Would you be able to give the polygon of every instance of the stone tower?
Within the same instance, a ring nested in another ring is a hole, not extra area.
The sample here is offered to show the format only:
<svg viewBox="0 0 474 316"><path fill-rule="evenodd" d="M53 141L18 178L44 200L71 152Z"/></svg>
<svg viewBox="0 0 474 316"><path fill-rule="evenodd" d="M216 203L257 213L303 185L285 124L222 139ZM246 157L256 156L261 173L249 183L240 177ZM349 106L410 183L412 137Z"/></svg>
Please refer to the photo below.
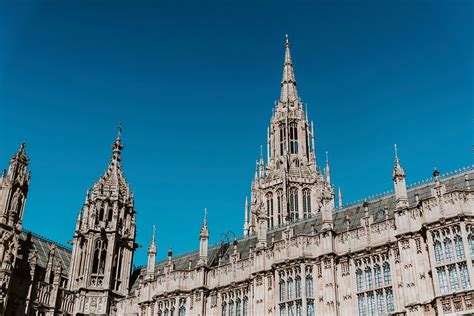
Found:
<svg viewBox="0 0 474 316"><path fill-rule="evenodd" d="M77 219L73 243L72 257L69 274L69 289L76 293L75 313L84 314L108 314L115 299L123 297L128 293L133 254L136 247L135 241L136 229L134 202L134 198L124 177L121 165L121 152L123 148L121 141L121 128L119 127L117 138L112 145L113 153L110 163L105 173L86 194L85 201Z"/></svg>
<svg viewBox="0 0 474 316"><path fill-rule="evenodd" d="M27 171L29 160L25 153L25 143L22 143L18 152L11 158L8 172L4 170L0 179L0 314L3 314L8 302L10 283L19 247L19 239L22 228L22 221L25 203L30 181L31 173Z"/></svg>
<svg viewBox="0 0 474 316"><path fill-rule="evenodd" d="M275 105L267 132L267 160L265 164L262 151L251 188L250 222L244 224L244 235L253 234L257 232L266 232L265 227L258 227L266 224L268 228L278 227L297 220L310 217L322 212L323 220L328 226L332 226L332 213L334 209L334 191L329 182L329 167L327 161L326 172L326 180L317 165L314 141L314 125L309 120L297 91L297 86L290 51L290 44L287 36L285 42L285 52L280 97Z"/></svg>

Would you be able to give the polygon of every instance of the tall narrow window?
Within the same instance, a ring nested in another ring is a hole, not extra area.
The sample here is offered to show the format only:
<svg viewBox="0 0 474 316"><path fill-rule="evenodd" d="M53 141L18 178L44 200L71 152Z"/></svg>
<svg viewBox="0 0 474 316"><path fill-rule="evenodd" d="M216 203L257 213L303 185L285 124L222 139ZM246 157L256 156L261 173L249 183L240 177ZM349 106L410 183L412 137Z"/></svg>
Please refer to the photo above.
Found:
<svg viewBox="0 0 474 316"><path fill-rule="evenodd" d="M306 297L311 298L313 297L313 279L311 275L307 275L306 278L305 283L306 281Z"/></svg>
<svg viewBox="0 0 474 316"><path fill-rule="evenodd" d="M101 239L97 239L95 244L94 255L92 273L97 274L104 274L106 255L107 242Z"/></svg>
<svg viewBox="0 0 474 316"><path fill-rule="evenodd" d="M382 290L378 290L376 294L377 301L377 305L379 314L383 314L385 310L385 306L384 308L385 302L383 292Z"/></svg>
<svg viewBox="0 0 474 316"><path fill-rule="evenodd" d="M286 316L286 309L285 304L280 304L279 311L280 309L280 316Z"/></svg>
<svg viewBox="0 0 474 316"><path fill-rule="evenodd" d="M468 236L468 241L470 250L471 258L473 258L474 260L474 227L472 226L471 226L468 228L472 231L471 232Z"/></svg>
<svg viewBox="0 0 474 316"><path fill-rule="evenodd" d="M289 303L288 306L288 316L295 316L295 312L294 305L293 303Z"/></svg>
<svg viewBox="0 0 474 316"><path fill-rule="evenodd" d="M382 286L382 276L381 269L380 265L376 264L374 268L375 280L375 287L378 288Z"/></svg>
<svg viewBox="0 0 474 316"><path fill-rule="evenodd" d="M298 189L296 188L291 188L290 191L290 221L292 222L298 220Z"/></svg>
<svg viewBox="0 0 474 316"><path fill-rule="evenodd" d="M104 219L104 208L100 208L99 213L99 221L103 221Z"/></svg>
<svg viewBox="0 0 474 316"><path fill-rule="evenodd" d="M308 301L307 306L307 316L315 316L314 304L313 301Z"/></svg>
<svg viewBox="0 0 474 316"><path fill-rule="evenodd" d="M365 270L366 289L371 289L372 287L372 271L370 267L367 267Z"/></svg>
<svg viewBox="0 0 474 316"><path fill-rule="evenodd" d="M303 316L302 304L301 300L300 300L296 302L296 315L299 316Z"/></svg>
<svg viewBox="0 0 474 316"><path fill-rule="evenodd" d="M304 218L306 218L310 217L311 211L311 192L309 189L305 189L303 192L303 214Z"/></svg>
<svg viewBox="0 0 474 316"><path fill-rule="evenodd" d="M248 298L246 297L244 297L243 302L243 312L242 316L248 316Z"/></svg>
<svg viewBox="0 0 474 316"><path fill-rule="evenodd" d="M388 312L393 312L395 309L395 307L393 293L391 288L390 288L386 290L386 294L387 308Z"/></svg>
<svg viewBox="0 0 474 316"><path fill-rule="evenodd" d="M266 196L267 206L267 212L268 220L267 224L269 228L272 228L274 226L273 201L273 197L272 193L268 193Z"/></svg>
<svg viewBox="0 0 474 316"><path fill-rule="evenodd" d="M464 249L462 240L461 236L457 235L455 238L456 258L457 257L458 260L463 260L465 257Z"/></svg>
<svg viewBox="0 0 474 316"><path fill-rule="evenodd" d="M459 270L461 281L461 285L463 289L467 289L471 287L470 282L469 275L467 267L466 262L464 262L459 264Z"/></svg>
<svg viewBox="0 0 474 316"><path fill-rule="evenodd" d="M281 126L280 124L280 155L283 155L285 151L286 147L286 127L283 123Z"/></svg>
<svg viewBox="0 0 474 316"><path fill-rule="evenodd" d="M360 269L359 268L356 272L356 279L357 287L357 291L361 291L363 289L362 280L362 270Z"/></svg>
<svg viewBox="0 0 474 316"><path fill-rule="evenodd" d="M383 265L384 275L384 279L385 285L390 285L391 283L391 275L390 266L388 262L385 262Z"/></svg>
<svg viewBox="0 0 474 316"><path fill-rule="evenodd" d="M289 279L288 277L287 286L288 300L292 300L293 298L293 279L290 277Z"/></svg>
<svg viewBox="0 0 474 316"><path fill-rule="evenodd" d="M434 242L434 248L435 260L437 264L438 264L442 263L443 259L442 249L441 242L438 240Z"/></svg>
<svg viewBox="0 0 474 316"><path fill-rule="evenodd" d="M227 304L228 303L224 302L222 304L222 316L227 316Z"/></svg>
<svg viewBox="0 0 474 316"><path fill-rule="evenodd" d="M229 306L229 316L234 316L234 302L231 300L229 303L228 308Z"/></svg>
<svg viewBox="0 0 474 316"><path fill-rule="evenodd" d="M375 303L374 296L373 292L369 292L367 295L368 314L370 316L375 316Z"/></svg>
<svg viewBox="0 0 474 316"><path fill-rule="evenodd" d="M363 294L359 294L358 297L358 304L359 316L365 316L366 314L365 307L364 296Z"/></svg>
<svg viewBox="0 0 474 316"><path fill-rule="evenodd" d="M452 243L450 238L445 238L444 243L445 251L446 255L446 259L448 262L452 262L454 258L453 253Z"/></svg>
<svg viewBox="0 0 474 316"><path fill-rule="evenodd" d="M236 301L236 316L242 316L241 313L241 301L242 300L238 299Z"/></svg>
<svg viewBox="0 0 474 316"><path fill-rule="evenodd" d="M290 139L290 153L293 154L297 154L298 152L298 136L297 123L293 123L290 123L290 127L289 132L290 136L289 141Z"/></svg>
<svg viewBox="0 0 474 316"><path fill-rule="evenodd" d="M283 194L282 190L278 190L277 193L277 220L278 226L281 226L283 222L283 203L282 194Z"/></svg>
<svg viewBox="0 0 474 316"><path fill-rule="evenodd" d="M451 290L457 290L459 289L459 285L458 280L457 273L455 265L452 265L448 267L449 278L450 282Z"/></svg>
<svg viewBox="0 0 474 316"><path fill-rule="evenodd" d="M440 290L441 293L443 294L448 292L448 285L445 268L443 267L437 269L438 278Z"/></svg>
<svg viewBox="0 0 474 316"><path fill-rule="evenodd" d="M302 285L301 278L298 274L295 279L296 291L295 290L296 297L297 299L302 297Z"/></svg>
<svg viewBox="0 0 474 316"><path fill-rule="evenodd" d="M279 284L279 290L280 302L286 301L285 300L285 283L283 279L282 279Z"/></svg>

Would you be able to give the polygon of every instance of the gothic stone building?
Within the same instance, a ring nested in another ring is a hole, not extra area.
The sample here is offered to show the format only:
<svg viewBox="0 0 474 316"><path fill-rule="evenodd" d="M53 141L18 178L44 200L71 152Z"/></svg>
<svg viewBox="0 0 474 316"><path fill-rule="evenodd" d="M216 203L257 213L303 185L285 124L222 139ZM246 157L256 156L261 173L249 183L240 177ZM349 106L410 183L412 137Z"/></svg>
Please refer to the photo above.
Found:
<svg viewBox="0 0 474 316"><path fill-rule="evenodd" d="M432 179L407 188L404 171L396 150L392 175L395 192L374 197L359 203L343 206L339 188L337 208L335 190L331 182L328 158L322 172L316 160L314 128L299 97L287 38L280 97L274 108L267 133L266 160L261 154L251 186L250 200L245 199L243 237L208 247L209 234L205 217L199 236L199 251L174 257L170 248L166 260L156 262L156 246L154 233L148 249L147 267L132 269L136 231L134 197L124 176L121 164L122 145L120 131L112 147L112 158L105 173L86 194L84 203L78 215L71 248L49 241L21 228L30 178L24 143L11 159L9 169L2 174L0 181L0 315L76 315L211 316L285 315L293 316L334 315L467 315L474 312L474 168L468 168L443 176L435 169Z"/></svg>

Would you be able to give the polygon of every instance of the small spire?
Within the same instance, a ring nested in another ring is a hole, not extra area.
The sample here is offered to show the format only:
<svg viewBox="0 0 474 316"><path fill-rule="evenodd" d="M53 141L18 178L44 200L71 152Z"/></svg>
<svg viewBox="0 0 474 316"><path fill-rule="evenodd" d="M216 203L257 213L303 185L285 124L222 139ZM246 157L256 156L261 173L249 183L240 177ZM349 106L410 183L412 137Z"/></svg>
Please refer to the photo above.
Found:
<svg viewBox="0 0 474 316"><path fill-rule="evenodd" d="M343 199L341 190L341 186L338 186L338 208L341 209L343 205Z"/></svg>
<svg viewBox="0 0 474 316"><path fill-rule="evenodd" d="M403 168L400 163L400 161L398 155L398 149L396 144L394 144L394 151L395 155L394 166L393 175L393 179L400 177L405 177L405 172Z"/></svg>
<svg viewBox="0 0 474 316"><path fill-rule="evenodd" d="M248 198L246 195L245 199L244 208L244 235L245 237L248 236L248 229L249 231L248 224Z"/></svg>
<svg viewBox="0 0 474 316"><path fill-rule="evenodd" d="M326 159L325 174L326 180L329 185L330 183L330 168L328 155L328 151L324 152L326 153Z"/></svg>
<svg viewBox="0 0 474 316"><path fill-rule="evenodd" d="M152 254L156 253L155 235L156 231L156 227L157 226L153 225L152 230L152 237L148 250L149 255L151 252Z"/></svg>
<svg viewBox="0 0 474 316"><path fill-rule="evenodd" d="M150 242L155 243L155 237L156 229L156 225L153 225L152 232L152 241Z"/></svg>
<svg viewBox="0 0 474 316"><path fill-rule="evenodd" d="M204 209L204 214L202 227L200 233L200 237L202 238L210 236L207 228L207 208Z"/></svg>
<svg viewBox="0 0 474 316"><path fill-rule="evenodd" d="M121 141L122 125L121 121L118 126L117 136L115 141L112 145L113 153L113 160L120 160L120 157L121 151L123 148L124 147Z"/></svg>

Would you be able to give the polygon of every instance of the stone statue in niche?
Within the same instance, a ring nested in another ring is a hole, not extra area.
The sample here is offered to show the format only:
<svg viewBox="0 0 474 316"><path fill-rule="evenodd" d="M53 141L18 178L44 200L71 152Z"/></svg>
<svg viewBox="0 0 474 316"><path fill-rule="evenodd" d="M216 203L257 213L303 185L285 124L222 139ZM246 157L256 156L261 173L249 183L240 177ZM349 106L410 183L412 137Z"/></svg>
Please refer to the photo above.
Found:
<svg viewBox="0 0 474 316"><path fill-rule="evenodd" d="M23 195L19 188L18 187L12 198L12 200L10 210L13 213L18 213L21 206Z"/></svg>

